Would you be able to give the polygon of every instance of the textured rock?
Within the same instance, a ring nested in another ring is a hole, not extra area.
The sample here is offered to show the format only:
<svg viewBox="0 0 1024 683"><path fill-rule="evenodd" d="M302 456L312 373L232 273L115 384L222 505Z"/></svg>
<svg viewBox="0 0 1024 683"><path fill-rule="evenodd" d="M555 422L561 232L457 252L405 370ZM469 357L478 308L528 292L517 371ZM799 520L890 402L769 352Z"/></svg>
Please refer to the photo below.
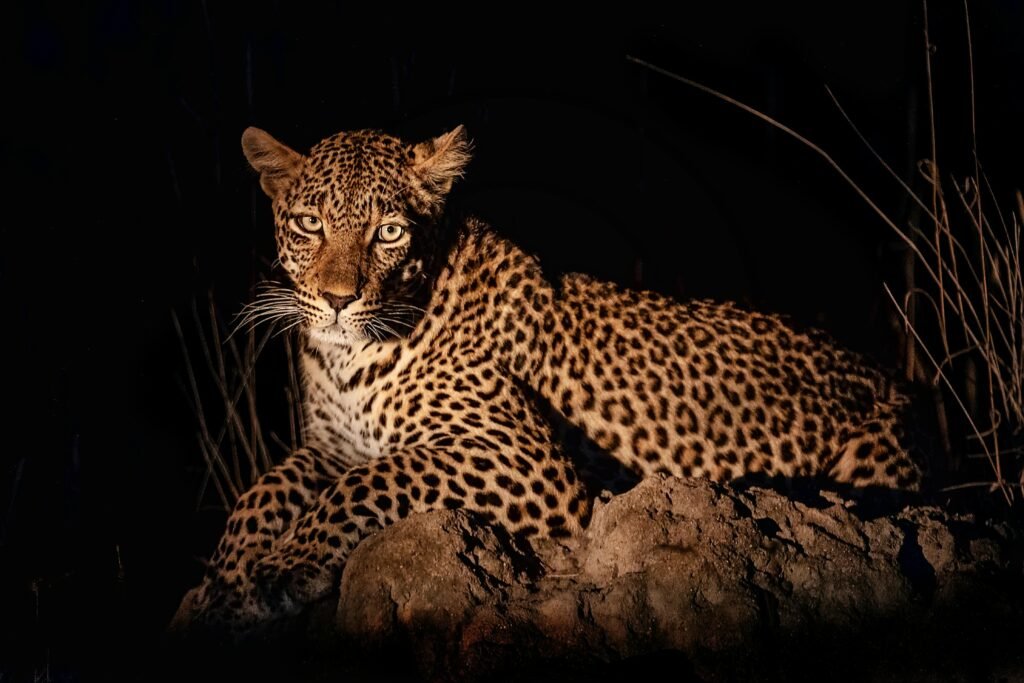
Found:
<svg viewBox="0 0 1024 683"><path fill-rule="evenodd" d="M1021 542L1009 529L927 507L907 508L894 514L871 516L860 506L828 492L800 501L766 489L733 490L704 480L648 479L630 492L598 505L586 535L569 546L546 543L524 548L463 512L442 512L413 517L366 540L353 554L344 575L334 619L316 627L336 650L339 640L366 654L386 652L413 658L427 678L534 680L537 671L559 672L559 680L587 677L613 661L625 672L642 670L653 661L676 668L670 679L730 680L737 677L786 680L795 676L892 680L973 679L980 673L1013 677L1023 670L1021 646L1023 632Z"/></svg>

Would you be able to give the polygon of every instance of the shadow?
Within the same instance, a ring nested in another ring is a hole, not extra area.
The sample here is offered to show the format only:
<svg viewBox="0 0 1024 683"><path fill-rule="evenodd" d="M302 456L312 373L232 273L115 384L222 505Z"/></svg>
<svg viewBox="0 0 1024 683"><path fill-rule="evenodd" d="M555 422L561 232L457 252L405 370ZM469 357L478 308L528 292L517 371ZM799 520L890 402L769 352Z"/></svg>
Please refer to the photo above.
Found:
<svg viewBox="0 0 1024 683"><path fill-rule="evenodd" d="M829 491L850 504L847 509L862 521L867 521L896 514L908 507L925 503L924 496L919 493L878 486L859 487L841 483L822 477L796 477L766 476L762 473L747 474L727 483L736 490L761 488L774 491L814 509L827 509L836 504L821 494Z"/></svg>
<svg viewBox="0 0 1024 683"><path fill-rule="evenodd" d="M916 526L909 521L896 521L897 526L904 532L904 538L896 557L901 570L907 578L916 593L926 600L930 601L934 594L936 587L936 576L934 568L924 555L918 539L918 531Z"/></svg>
<svg viewBox="0 0 1024 683"><path fill-rule="evenodd" d="M1024 635L1021 586L972 582L945 596L940 606L923 602L901 606L864 606L854 613L829 615L808 620L770 618L761 604L757 623L739 624L720 647L685 652L663 647L666 633L636 633L625 655L588 640L561 643L541 642L528 624L508 632L492 658L460 660L454 653L459 643L439 641L433 633L392 633L386 646L378 648L357 647L341 640L317 641L299 638L262 647L230 648L204 653L165 652L162 659L153 660L146 681L223 680L318 682L332 680L394 682L437 680L484 681L491 683L598 683L618 681L687 682L710 680L788 681L935 680L1013 680L1024 672L1024 652L1018 646ZM776 605L767 611L777 615L786 605Z"/></svg>

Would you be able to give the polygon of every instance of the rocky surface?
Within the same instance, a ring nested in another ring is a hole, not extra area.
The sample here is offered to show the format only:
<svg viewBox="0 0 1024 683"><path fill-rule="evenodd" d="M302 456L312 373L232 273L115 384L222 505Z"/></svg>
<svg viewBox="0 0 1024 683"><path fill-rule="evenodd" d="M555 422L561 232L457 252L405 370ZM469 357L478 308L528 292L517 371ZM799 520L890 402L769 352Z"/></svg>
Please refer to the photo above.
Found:
<svg viewBox="0 0 1024 683"><path fill-rule="evenodd" d="M828 492L795 499L767 489L731 489L707 481L654 478L609 501L599 501L589 530L572 546L549 544L524 547L462 512L441 512L413 517L366 540L353 554L343 577L336 605L323 606L308 628L322 646L369 661L413 662L417 677L447 680L790 680L797 678L865 680L1024 680L1024 578L1020 538L1011 527L949 514L933 507L911 507L882 514Z"/></svg>

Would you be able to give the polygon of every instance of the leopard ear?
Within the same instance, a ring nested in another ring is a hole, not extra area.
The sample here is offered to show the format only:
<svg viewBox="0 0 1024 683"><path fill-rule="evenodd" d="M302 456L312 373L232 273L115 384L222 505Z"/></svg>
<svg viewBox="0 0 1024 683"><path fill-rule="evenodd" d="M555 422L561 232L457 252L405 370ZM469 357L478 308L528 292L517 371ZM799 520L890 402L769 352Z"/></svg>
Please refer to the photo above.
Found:
<svg viewBox="0 0 1024 683"><path fill-rule="evenodd" d="M423 182L423 190L435 200L442 200L449 192L455 179L462 176L465 167L471 159L472 146L464 126L460 125L451 131L427 141L412 146L409 151L413 170Z"/></svg>
<svg viewBox="0 0 1024 683"><path fill-rule="evenodd" d="M299 175L304 157L275 139L263 130L250 126L244 132L241 139L243 153L253 169L259 173L261 187L269 197L274 198L289 187Z"/></svg>

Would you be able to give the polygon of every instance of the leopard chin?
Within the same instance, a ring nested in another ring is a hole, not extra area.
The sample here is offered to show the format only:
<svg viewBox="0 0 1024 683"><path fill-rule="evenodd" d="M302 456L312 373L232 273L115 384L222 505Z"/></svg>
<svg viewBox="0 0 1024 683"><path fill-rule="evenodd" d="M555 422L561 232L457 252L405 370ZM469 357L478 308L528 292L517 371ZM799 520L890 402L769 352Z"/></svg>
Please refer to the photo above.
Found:
<svg viewBox="0 0 1024 683"><path fill-rule="evenodd" d="M318 344L328 346L352 346L356 344L375 343L385 343L398 341L400 337L396 334L392 334L393 330L385 331L367 324L344 324L336 322L325 326L311 326L307 328L307 333L311 341Z"/></svg>
<svg viewBox="0 0 1024 683"><path fill-rule="evenodd" d="M356 342L365 341L369 341L370 337L365 332L361 332L335 322L325 326L311 326L306 329L307 334L311 340L319 344L341 346L348 346Z"/></svg>

